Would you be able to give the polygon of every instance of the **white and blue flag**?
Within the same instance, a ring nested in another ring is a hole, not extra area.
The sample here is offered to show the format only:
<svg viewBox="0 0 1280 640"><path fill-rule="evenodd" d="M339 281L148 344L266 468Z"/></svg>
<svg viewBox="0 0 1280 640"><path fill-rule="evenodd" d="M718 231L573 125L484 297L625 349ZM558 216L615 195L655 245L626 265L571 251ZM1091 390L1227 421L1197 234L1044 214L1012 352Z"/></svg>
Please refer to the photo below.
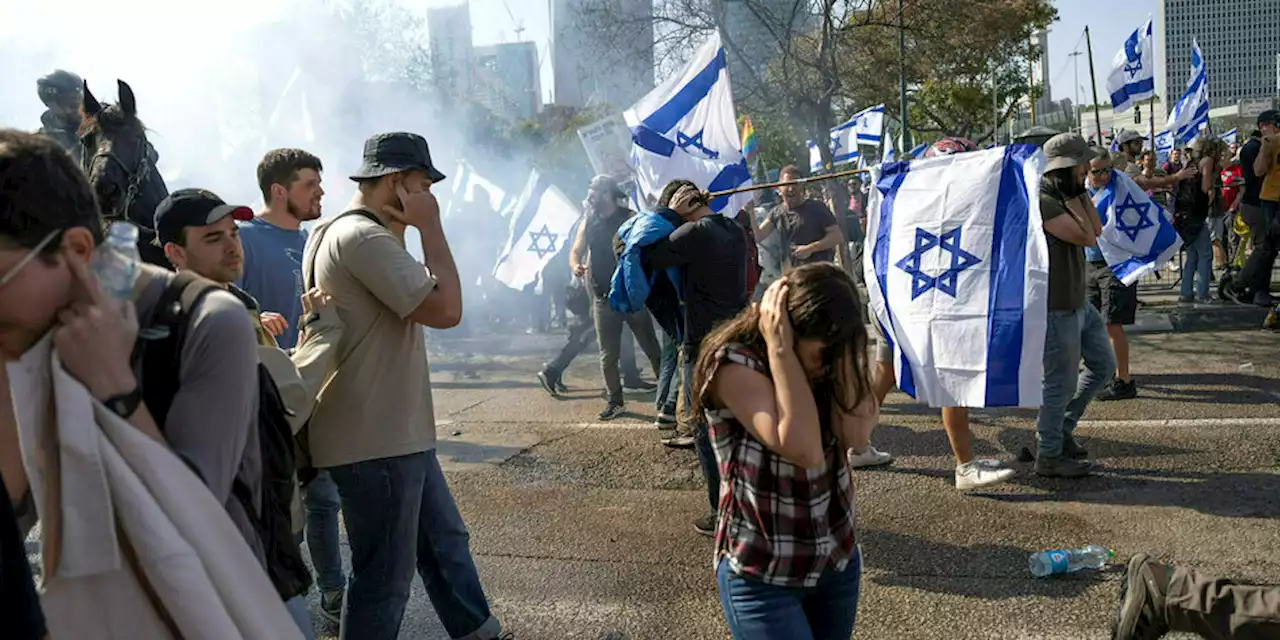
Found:
<svg viewBox="0 0 1280 640"><path fill-rule="evenodd" d="M882 139L882 144L880 162L895 162L897 154L895 146L889 136L885 135Z"/></svg>
<svg viewBox="0 0 1280 640"><path fill-rule="evenodd" d="M1173 132L1174 141L1178 144L1188 143L1198 135L1201 128L1208 124L1210 107L1207 83L1207 73L1202 54L1197 42L1193 40L1191 67L1191 74L1186 91L1173 108L1168 119L1168 129Z"/></svg>
<svg viewBox="0 0 1280 640"><path fill-rule="evenodd" d="M446 219L462 209L463 203L475 201L477 197L483 198L493 211L506 213L511 203L511 199L502 188L495 183L478 174L470 164L464 160L459 160L457 171L453 174L451 195L445 213Z"/></svg>
<svg viewBox="0 0 1280 640"><path fill-rule="evenodd" d="M822 170L824 166L823 163L820 149L817 144L812 141L807 141L807 145L809 152L809 163L811 172L816 172Z"/></svg>
<svg viewBox="0 0 1280 640"><path fill-rule="evenodd" d="M1153 33L1153 25L1150 17L1145 24L1131 34L1113 60L1113 68L1108 78L1107 85L1114 113L1122 113L1133 107L1140 101L1155 97L1155 73Z"/></svg>
<svg viewBox="0 0 1280 640"><path fill-rule="evenodd" d="M751 176L742 152L732 93L726 65L726 55L718 33L714 33L684 68L650 92L623 114L632 136L631 162L638 186L645 197L657 199L665 186L673 179L689 179L706 191L727 190L751 184ZM714 199L710 205L712 210L732 215L750 203L753 194L743 193Z"/></svg>
<svg viewBox="0 0 1280 640"><path fill-rule="evenodd" d="M540 274L551 259L573 241L572 229L581 214L574 203L548 181L535 169L531 174L525 187L510 212L510 234L503 253L494 268L493 277L514 289L521 290L540 281Z"/></svg>
<svg viewBox="0 0 1280 640"><path fill-rule="evenodd" d="M1173 133L1168 130L1157 133L1155 140L1155 148L1157 155L1157 160L1160 165L1167 161L1174 147Z"/></svg>
<svg viewBox="0 0 1280 640"><path fill-rule="evenodd" d="M1238 128L1233 128L1221 134L1221 140L1226 144L1232 144L1237 142L1238 138Z"/></svg>
<svg viewBox="0 0 1280 640"><path fill-rule="evenodd" d="M921 143L912 148L909 152L913 158L918 159L922 158L924 153L929 147L929 143Z"/></svg>
<svg viewBox="0 0 1280 640"><path fill-rule="evenodd" d="M1093 191L1093 200L1104 227L1096 245L1119 281L1126 285L1131 285L1144 275L1162 267L1178 254L1183 242L1173 226L1171 217L1129 176L1113 168L1111 178L1106 187Z"/></svg>
<svg viewBox="0 0 1280 640"><path fill-rule="evenodd" d="M831 129L830 134L833 165L849 164L859 159L859 145L880 147L884 126L884 105L880 104L857 113L844 123Z"/></svg>
<svg viewBox="0 0 1280 640"><path fill-rule="evenodd" d="M887 163L872 169L873 188L869 208L864 268L872 310L893 352L892 362L901 390L933 407L1039 406L1047 316L1048 274L1048 242L1042 230L1038 194L1045 156L1033 145L1022 144L908 162Z"/></svg>

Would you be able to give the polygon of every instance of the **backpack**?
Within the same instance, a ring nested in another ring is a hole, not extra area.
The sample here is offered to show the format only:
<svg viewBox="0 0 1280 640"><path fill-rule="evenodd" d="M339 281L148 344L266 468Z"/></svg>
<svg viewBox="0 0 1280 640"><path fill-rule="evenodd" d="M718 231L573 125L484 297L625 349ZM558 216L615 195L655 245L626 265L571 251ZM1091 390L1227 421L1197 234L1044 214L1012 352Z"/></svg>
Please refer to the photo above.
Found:
<svg viewBox="0 0 1280 640"><path fill-rule="evenodd" d="M293 532L291 513L296 485L294 477L296 463L293 434L279 390L263 364L258 363L258 407L259 445L262 464L262 512L255 511L250 488L237 478L233 483L232 493L248 515L252 527L262 543L265 552L267 573L283 601L307 593L313 581ZM164 420L179 389L182 349L189 326L191 314L208 292L219 289L217 284L188 272L176 273L161 294L150 321L140 331L134 357L144 401L162 434L165 430Z"/></svg>

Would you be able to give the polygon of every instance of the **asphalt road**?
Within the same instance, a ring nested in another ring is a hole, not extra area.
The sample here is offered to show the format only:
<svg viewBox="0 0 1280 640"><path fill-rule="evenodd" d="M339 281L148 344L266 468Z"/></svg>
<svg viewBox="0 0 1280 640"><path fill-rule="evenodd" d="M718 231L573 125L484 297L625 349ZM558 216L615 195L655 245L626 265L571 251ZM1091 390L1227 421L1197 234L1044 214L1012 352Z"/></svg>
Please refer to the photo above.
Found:
<svg viewBox="0 0 1280 640"><path fill-rule="evenodd" d="M1013 482L982 494L963 494L952 488L954 463L936 412L892 394L872 442L898 456L892 467L855 472L860 538L865 564L856 638L1106 638L1123 568L1039 580L1028 574L1027 557L1032 551L1093 543L1114 548L1121 561L1139 550L1231 577L1280 584L1280 367L1280 334L1243 330L1227 332L1145 334L1133 337L1133 368L1142 396L1136 400L1093 404L1078 432L1103 470L1087 480L1047 480L1023 471ZM573 392L564 400L551 399L531 375L564 338L553 335L486 339L485 349L502 357L433 352L433 380L442 461L472 536L472 548L495 613L518 639L727 639L713 579L711 541L694 533L690 523L708 509L694 453L659 446L649 395L628 396L635 417L601 424L594 416L603 406L594 355L583 354L565 378ZM1034 410L974 411L976 454L1014 460L1021 447L1032 445ZM422 590L416 582L400 638L446 639Z"/></svg>

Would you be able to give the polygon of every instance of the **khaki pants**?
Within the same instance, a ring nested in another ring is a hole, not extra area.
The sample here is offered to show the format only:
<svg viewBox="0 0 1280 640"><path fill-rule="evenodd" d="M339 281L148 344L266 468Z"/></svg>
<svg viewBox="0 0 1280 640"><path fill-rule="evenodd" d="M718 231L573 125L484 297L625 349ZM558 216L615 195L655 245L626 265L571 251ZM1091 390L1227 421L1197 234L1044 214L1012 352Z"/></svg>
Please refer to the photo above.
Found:
<svg viewBox="0 0 1280 640"><path fill-rule="evenodd" d="M1166 609L1171 629L1176 631L1193 632L1213 640L1228 639L1280 639L1280 586L1239 585L1223 578L1206 575L1184 566L1174 566L1166 600Z"/></svg>

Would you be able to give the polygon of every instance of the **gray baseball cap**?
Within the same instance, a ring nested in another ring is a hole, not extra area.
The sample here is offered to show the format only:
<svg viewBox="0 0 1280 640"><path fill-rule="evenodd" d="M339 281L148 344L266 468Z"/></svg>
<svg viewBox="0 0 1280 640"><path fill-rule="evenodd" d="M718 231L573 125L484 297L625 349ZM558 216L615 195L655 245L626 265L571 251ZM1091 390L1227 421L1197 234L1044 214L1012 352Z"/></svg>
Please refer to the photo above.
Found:
<svg viewBox="0 0 1280 640"><path fill-rule="evenodd" d="M1071 167L1086 163L1095 158L1096 154L1083 137L1075 133L1062 133L1052 137L1045 143L1043 148L1047 161L1044 172Z"/></svg>
<svg viewBox="0 0 1280 640"><path fill-rule="evenodd" d="M1128 130L1123 130L1119 135L1116 141L1117 145L1124 144L1134 141L1139 141L1143 139L1138 133Z"/></svg>

